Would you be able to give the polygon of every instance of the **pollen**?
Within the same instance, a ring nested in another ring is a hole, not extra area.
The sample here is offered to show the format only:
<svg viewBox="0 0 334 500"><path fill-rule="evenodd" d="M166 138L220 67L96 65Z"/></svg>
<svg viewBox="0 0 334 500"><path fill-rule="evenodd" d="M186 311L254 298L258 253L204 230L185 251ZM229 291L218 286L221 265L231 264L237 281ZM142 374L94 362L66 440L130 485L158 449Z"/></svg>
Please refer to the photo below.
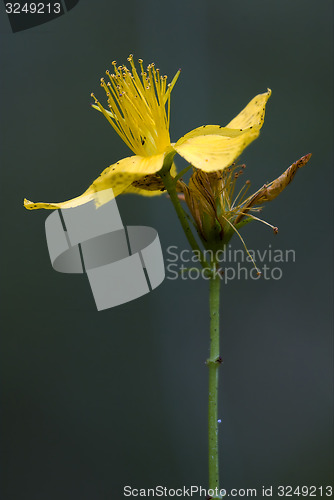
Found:
<svg viewBox="0 0 334 500"><path fill-rule="evenodd" d="M106 70L107 82L101 77L100 84L106 94L109 109L105 109L95 96L91 94L96 104L95 108L100 110L118 134L134 153L141 156L149 156L162 153L170 146L169 128L170 124L170 95L181 71L177 72L171 83L167 86L167 76L160 76L159 69L155 69L155 63L148 64L145 72L142 59L137 60L141 71L137 71L132 54L126 59L131 64L129 69L126 65L118 66L116 61L112 61L113 72Z"/></svg>

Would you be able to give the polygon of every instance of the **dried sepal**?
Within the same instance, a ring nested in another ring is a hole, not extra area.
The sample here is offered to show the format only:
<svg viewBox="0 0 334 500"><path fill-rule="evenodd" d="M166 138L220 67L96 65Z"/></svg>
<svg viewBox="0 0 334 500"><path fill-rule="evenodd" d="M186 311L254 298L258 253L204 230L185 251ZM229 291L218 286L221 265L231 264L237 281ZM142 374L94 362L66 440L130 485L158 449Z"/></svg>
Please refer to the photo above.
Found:
<svg viewBox="0 0 334 500"><path fill-rule="evenodd" d="M217 240L222 240L222 226L219 220L216 201L219 194L217 190L219 183L219 173L216 172L208 174L199 170L195 169L189 181L188 187L183 181L178 181L178 190L181 190L184 196L184 199L194 220L196 228L204 244L212 239Z"/></svg>
<svg viewBox="0 0 334 500"><path fill-rule="evenodd" d="M312 155L313 154L309 153L298 160L291 165L276 179L268 184L266 184L245 201L242 211L239 215L235 221L236 224L240 222L243 217L254 207L273 200L290 184L297 172L299 168L303 167L308 162Z"/></svg>

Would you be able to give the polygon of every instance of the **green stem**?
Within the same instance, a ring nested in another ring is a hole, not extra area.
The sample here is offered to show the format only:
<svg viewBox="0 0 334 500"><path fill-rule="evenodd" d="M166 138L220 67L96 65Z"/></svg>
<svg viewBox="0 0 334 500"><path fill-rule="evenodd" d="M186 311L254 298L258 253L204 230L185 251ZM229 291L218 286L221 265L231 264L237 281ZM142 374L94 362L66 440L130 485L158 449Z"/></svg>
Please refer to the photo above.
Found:
<svg viewBox="0 0 334 500"><path fill-rule="evenodd" d="M192 232L188 222L187 216L182 207L176 191L176 185L175 181L171 175L169 171L165 171L160 174L164 184L172 202L178 217L191 248L197 252L200 259L201 263L204 268L210 269L210 265L206 261L203 255L202 251L197 242Z"/></svg>
<svg viewBox="0 0 334 500"><path fill-rule="evenodd" d="M170 174L169 169L167 168L161 171L160 175L172 202L185 234L192 249L197 251L200 257L202 266L209 271L207 275L210 281L210 357L207 361L209 369L209 391L208 414L208 441L209 477L209 489L219 492L219 472L218 449L218 370L221 360L219 353L219 307L220 285L220 276L216 271L216 263L211 261L210 265L205 259L203 253L198 244L190 228L186 214L182 207L176 191L176 183ZM218 494L212 498L217 499L223 498Z"/></svg>
<svg viewBox="0 0 334 500"><path fill-rule="evenodd" d="M209 298L210 308L210 357L207 362L209 369L209 390L208 413L208 452L209 474L209 489L211 489L219 491L219 471L218 448L218 370L222 361L219 352L219 310L220 288L220 277L217 273L213 273L210 282L210 294ZM221 498L219 495L212 498Z"/></svg>

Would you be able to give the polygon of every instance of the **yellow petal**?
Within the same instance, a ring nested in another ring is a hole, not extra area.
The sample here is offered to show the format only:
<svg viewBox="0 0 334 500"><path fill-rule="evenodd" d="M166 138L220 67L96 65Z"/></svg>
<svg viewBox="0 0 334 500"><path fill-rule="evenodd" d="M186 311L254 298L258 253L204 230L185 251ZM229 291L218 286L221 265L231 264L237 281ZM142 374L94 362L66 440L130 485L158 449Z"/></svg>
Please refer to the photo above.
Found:
<svg viewBox="0 0 334 500"><path fill-rule="evenodd" d="M266 103L271 95L271 91L269 88L266 93L260 94L253 98L243 111L242 111L225 127L217 125L205 125L197 128L191 131L177 141L176 146L180 145L188 140L188 139L204 135L218 135L230 137L235 137L242 134L246 129L256 127L259 129L261 128L264 120L264 115Z"/></svg>
<svg viewBox="0 0 334 500"><path fill-rule="evenodd" d="M207 172L221 170L229 166L239 157L242 152L259 134L259 130L256 128L249 129L232 137L217 135L202 135L197 137L193 137L180 144L176 143L173 148L184 158L195 167Z"/></svg>
<svg viewBox="0 0 334 500"><path fill-rule="evenodd" d="M239 129L243 129L251 127L256 127L260 129L262 127L264 120L265 110L266 104L271 94L271 90L269 88L266 92L258 95L253 98L248 104L232 121L228 123L227 127L232 128Z"/></svg>
<svg viewBox="0 0 334 500"><path fill-rule="evenodd" d="M161 178L153 174L153 175L144 177L137 181L135 181L129 186L125 189L124 193L137 194L144 196L150 197L160 195L166 192ZM170 170L172 177L175 177L177 174L177 170L174 161Z"/></svg>
<svg viewBox="0 0 334 500"><path fill-rule="evenodd" d="M39 202L35 203L25 199L24 206L28 209L37 209L42 208L47 209L70 208L78 206L94 200L97 206L102 205L126 190L127 187L136 180L140 179L146 175L153 174L161 170L166 152L157 155L145 157L138 156L134 156L123 159L116 163L106 168L92 184L82 195L65 202L55 203L51 203Z"/></svg>
<svg viewBox="0 0 334 500"><path fill-rule="evenodd" d="M84 193L84 194L80 196L64 202L54 202L56 203L50 202L36 202L36 203L25 198L24 201L24 207L29 210L39 209L43 208L44 209L48 209L52 210L62 208L72 208L86 203L95 199L95 193L88 194Z"/></svg>
<svg viewBox="0 0 334 500"><path fill-rule="evenodd" d="M134 187L136 186L130 185L124 192L124 194L137 194L143 196L150 197L157 196L163 194L164 191L158 190L150 190Z"/></svg>
<svg viewBox="0 0 334 500"><path fill-rule="evenodd" d="M189 132L179 139L173 147L181 145L189 139L196 137L208 135L215 135L231 137L236 137L242 134L243 132L242 130L225 127L217 125L204 125L193 130Z"/></svg>

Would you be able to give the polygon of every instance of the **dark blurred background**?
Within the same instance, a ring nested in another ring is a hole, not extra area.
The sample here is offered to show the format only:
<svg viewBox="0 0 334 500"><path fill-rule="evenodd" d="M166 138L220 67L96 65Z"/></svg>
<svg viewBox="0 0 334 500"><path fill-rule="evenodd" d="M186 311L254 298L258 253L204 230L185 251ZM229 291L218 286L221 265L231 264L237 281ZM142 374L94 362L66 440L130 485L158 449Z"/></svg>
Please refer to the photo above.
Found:
<svg viewBox="0 0 334 500"><path fill-rule="evenodd" d="M172 95L171 140L202 124L227 124L255 94L273 89L261 135L242 155L254 189L271 180L301 156L312 151L312 159L280 197L266 207L263 217L281 229L276 237L268 227L254 223L244 228L243 235L250 249L295 249L297 261L284 263L282 280L234 280L222 288L222 355L224 362L220 374L220 430L222 487L229 488L256 488L278 484L327 486L332 481L332 378L332 132L332 2L328 0L234 1L97 1L81 0L71 11L49 23L13 34L2 2L0 6L1 50L1 98L2 307L1 359L2 493L4 500L104 500L123 497L123 486L137 487L207 485L207 411L208 293L206 281L166 280L153 292L135 301L97 313L87 280L82 276L55 273L49 263L43 224L49 211L27 212L21 204L24 197L37 201L62 201L81 193L106 166L131 153L104 119L90 107L92 90L102 99L99 79L115 58L122 64L130 53L156 64L171 78L180 66L182 73ZM158 230L164 252L170 244L182 249L189 248L167 197L146 199L131 195L117 198L124 224L152 226ZM233 246L243 248L236 237Z"/></svg>

